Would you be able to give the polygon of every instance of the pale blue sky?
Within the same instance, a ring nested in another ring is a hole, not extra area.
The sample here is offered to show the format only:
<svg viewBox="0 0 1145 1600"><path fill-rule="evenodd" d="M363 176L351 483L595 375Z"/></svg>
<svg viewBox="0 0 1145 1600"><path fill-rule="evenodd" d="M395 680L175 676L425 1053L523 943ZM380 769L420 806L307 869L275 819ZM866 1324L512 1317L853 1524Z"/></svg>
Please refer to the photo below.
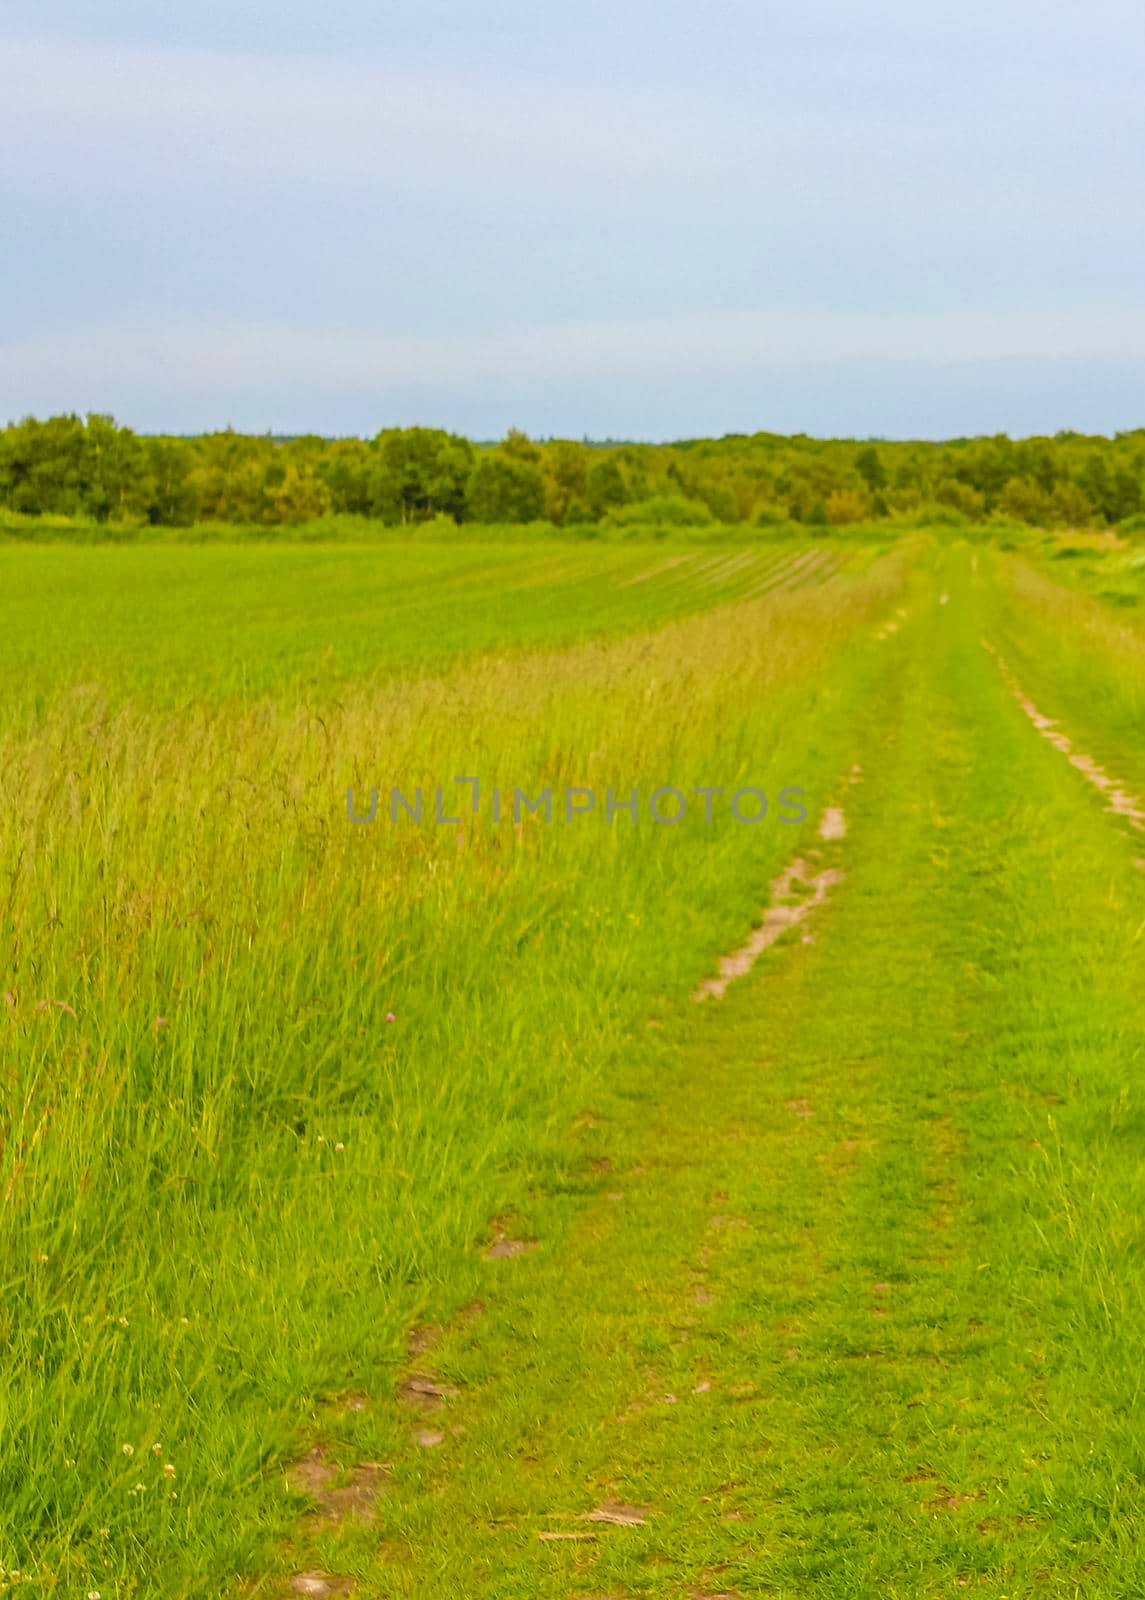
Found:
<svg viewBox="0 0 1145 1600"><path fill-rule="evenodd" d="M1127 0L852 0L741 0L446 3L442 0L260 1L4 0L0 31L0 419L61 409L108 410L138 428L369 432L389 423L434 422L487 438L515 423L534 432L657 438L756 429L893 436L1145 426L1145 7Z"/></svg>

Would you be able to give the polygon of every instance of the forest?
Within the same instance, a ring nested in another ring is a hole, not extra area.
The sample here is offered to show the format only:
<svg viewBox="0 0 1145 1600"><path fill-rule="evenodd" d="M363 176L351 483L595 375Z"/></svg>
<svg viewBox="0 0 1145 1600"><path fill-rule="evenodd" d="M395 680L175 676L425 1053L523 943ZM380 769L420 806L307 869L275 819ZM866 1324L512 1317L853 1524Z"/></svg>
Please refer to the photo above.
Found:
<svg viewBox="0 0 1145 1600"><path fill-rule="evenodd" d="M943 441L829 440L759 432L660 444L533 438L514 428L498 443L479 443L434 427L385 427L372 438L252 435L228 429L193 437L143 435L100 413L23 419L0 429L0 510L23 517L51 517L135 527L221 523L274 527L348 514L396 527L439 519L480 524L549 524L617 529L721 524L829 527L882 522L914 525L1019 524L1051 528L1145 528L1145 427L1108 437L1069 432L1018 440L998 435Z"/></svg>

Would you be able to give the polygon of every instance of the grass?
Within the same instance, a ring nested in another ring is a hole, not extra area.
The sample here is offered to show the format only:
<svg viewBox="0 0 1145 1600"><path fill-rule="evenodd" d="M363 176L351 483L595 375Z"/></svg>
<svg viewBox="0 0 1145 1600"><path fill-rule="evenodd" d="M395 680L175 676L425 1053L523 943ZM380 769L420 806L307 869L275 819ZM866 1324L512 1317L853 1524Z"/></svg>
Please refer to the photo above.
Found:
<svg viewBox="0 0 1145 1600"><path fill-rule="evenodd" d="M1026 568L956 544L913 541L788 590L743 567L622 582L658 563L646 550L561 576L567 549L400 551L386 635L369 607L336 672L306 681L307 664L360 592L359 552L211 550L4 550L27 601L7 650L34 674L8 718L0 814L4 1084L0 1561L63 1593L143 1596L269 1594L303 1569L343 1577L375 1596L912 1596L960 1592L1119 1595L1140 1591L1141 1455L1134 1421L1141 1350L1141 1060L1145 887L1127 840L1077 773L1029 727L981 639L1064 704L1076 659L1048 641L1079 637L1088 721L1125 760L1137 684L1081 600L1024 588ZM501 786L803 788L808 821L607 820L351 824L345 789L433 787L458 772ZM719 1003L687 998L760 917L772 879L814 849L844 880ZM386 1462L372 1523L314 1519L286 1466L313 1446L336 1469ZM85 620L93 583L140 597L129 643ZM814 819L836 802L847 812L845 837L817 842ZM636 1508L622 1523L579 1521L613 1502ZM401 1396L412 1372L444 1393ZM535 1247L485 1259L497 1237Z"/></svg>
<svg viewBox="0 0 1145 1600"><path fill-rule="evenodd" d="M1124 611L1112 610L1103 600L1052 580L1045 569L1018 558L1002 562L1000 594L1005 614L997 620L1009 635L1012 664L1044 714L1064 718L1067 728L1081 739L1083 747L1142 794L1145 790L1145 636Z"/></svg>
<svg viewBox="0 0 1145 1600"><path fill-rule="evenodd" d="M8 713L57 691L92 686L102 706L129 697L188 708L219 699L327 700L367 676L432 671L453 659L490 651L516 651L629 633L772 589L816 584L845 564L859 571L872 559L868 547L829 549L807 538L720 550L679 543L669 551L623 546L584 547L558 543L330 545L87 546L19 544L0 550L5 580L0 596L0 669L17 691L8 697Z"/></svg>
<svg viewBox="0 0 1145 1600"><path fill-rule="evenodd" d="M1145 551L1139 537L1127 537L1111 531L1045 535L1037 552L1042 570L1048 578L1092 596L1119 614L1123 622L1140 630L1145 624Z"/></svg>

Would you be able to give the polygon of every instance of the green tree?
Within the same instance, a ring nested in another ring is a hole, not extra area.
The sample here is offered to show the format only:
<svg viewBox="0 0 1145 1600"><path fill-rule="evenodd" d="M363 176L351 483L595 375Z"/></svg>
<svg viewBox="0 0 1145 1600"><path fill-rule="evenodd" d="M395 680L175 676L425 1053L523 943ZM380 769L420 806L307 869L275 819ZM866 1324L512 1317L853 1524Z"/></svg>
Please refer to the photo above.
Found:
<svg viewBox="0 0 1145 1600"><path fill-rule="evenodd" d="M587 509L588 454L579 442L568 440L552 440L544 447L541 459L541 468L545 483L545 515L553 523L562 524L569 520L570 514L580 508Z"/></svg>
<svg viewBox="0 0 1145 1600"><path fill-rule="evenodd" d="M112 417L99 414L90 414L83 431L83 475L82 510L97 521L129 522L147 520L155 494L155 485L149 474L147 453L142 443L131 430L117 426Z"/></svg>
<svg viewBox="0 0 1145 1600"><path fill-rule="evenodd" d="M505 439L500 446L501 452L509 458L539 466L542 458L542 449L533 442L525 431L514 427L509 429Z"/></svg>
<svg viewBox="0 0 1145 1600"><path fill-rule="evenodd" d="M1083 490L1077 485L1069 481L1061 481L1056 485L1052 495L1053 507L1053 519L1056 524L1069 527L1082 528L1092 526L1095 515L1094 508Z"/></svg>
<svg viewBox="0 0 1145 1600"><path fill-rule="evenodd" d="M152 486L152 498L147 510L148 518L154 525L189 526L194 522L198 511L197 501L191 478L193 459L191 448L182 441L167 439L150 439L146 445L149 475Z"/></svg>
<svg viewBox="0 0 1145 1600"><path fill-rule="evenodd" d="M594 516L598 518L608 511L627 503L630 497L624 475L619 463L610 456L593 464L586 476L586 493L589 506Z"/></svg>
<svg viewBox="0 0 1145 1600"><path fill-rule="evenodd" d="M545 499L545 485L540 470L533 464L496 451L491 451L479 457L468 481L467 510L470 519L480 523L526 523L543 517Z"/></svg>
<svg viewBox="0 0 1145 1600"><path fill-rule="evenodd" d="M1096 451L1090 451L1077 478L1078 485L1105 519L1110 520L1116 504L1116 496L1112 475L1104 455Z"/></svg>
<svg viewBox="0 0 1145 1600"><path fill-rule="evenodd" d="M416 427L383 430L375 441L377 459L369 481L370 511L387 521L405 523L422 520L442 513L460 519L464 511L466 486L472 466L473 449L467 440L438 429Z"/></svg>
<svg viewBox="0 0 1145 1600"><path fill-rule="evenodd" d="M293 462L288 462L268 475L264 496L264 510L260 520L268 524L297 524L320 518L329 508L329 494L321 479L311 470Z"/></svg>
<svg viewBox="0 0 1145 1600"><path fill-rule="evenodd" d="M371 473L374 462L370 447L363 441L356 439L339 439L331 442L321 459L318 470L326 487L332 512L368 516L371 509Z"/></svg>
<svg viewBox="0 0 1145 1600"><path fill-rule="evenodd" d="M261 522L265 507L264 494L268 469L274 457L274 444L269 438L240 435L230 428L197 440L195 461L189 480L197 501L199 517L203 520L244 524Z"/></svg>
<svg viewBox="0 0 1145 1600"><path fill-rule="evenodd" d="M953 477L947 477L939 481L933 492L933 498L938 504L952 507L971 519L980 518L985 513L986 503L984 494L971 485Z"/></svg>
<svg viewBox="0 0 1145 1600"><path fill-rule="evenodd" d="M1027 478L1012 478L1006 484L999 499L999 507L1007 516L1038 526L1051 526L1055 520L1055 508L1053 500L1034 480Z"/></svg>
<svg viewBox="0 0 1145 1600"><path fill-rule="evenodd" d="M73 516L82 513L86 478L83 422L75 415L61 415L42 422L29 418L7 430L8 442L5 453L6 501L11 510L30 515L51 514Z"/></svg>
<svg viewBox="0 0 1145 1600"><path fill-rule="evenodd" d="M877 449L874 445L868 445L859 451L855 459L855 469L872 493L886 487L887 475Z"/></svg>

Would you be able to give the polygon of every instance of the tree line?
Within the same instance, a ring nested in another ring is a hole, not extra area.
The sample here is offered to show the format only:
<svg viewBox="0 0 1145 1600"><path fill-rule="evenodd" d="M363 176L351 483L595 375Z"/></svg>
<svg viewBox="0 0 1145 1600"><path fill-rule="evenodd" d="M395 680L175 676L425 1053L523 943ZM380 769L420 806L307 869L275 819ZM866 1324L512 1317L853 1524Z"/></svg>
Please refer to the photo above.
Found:
<svg viewBox="0 0 1145 1600"><path fill-rule="evenodd" d="M485 524L547 522L557 526L602 525L610 528L728 524L837 526L874 521L973 523L998 521L1048 527L1094 527L1145 522L1145 428L1108 437L1071 433L1017 440L1001 435L932 442L829 440L761 433L658 445L552 439L537 441L514 429L497 445L478 445L459 435L429 427L385 428L372 439L246 435L229 429L192 438L139 435L106 415L28 418L0 429L0 508L26 516L56 516L134 526L187 526L197 522L273 526L307 522L332 514L371 518L392 526L438 519Z"/></svg>

